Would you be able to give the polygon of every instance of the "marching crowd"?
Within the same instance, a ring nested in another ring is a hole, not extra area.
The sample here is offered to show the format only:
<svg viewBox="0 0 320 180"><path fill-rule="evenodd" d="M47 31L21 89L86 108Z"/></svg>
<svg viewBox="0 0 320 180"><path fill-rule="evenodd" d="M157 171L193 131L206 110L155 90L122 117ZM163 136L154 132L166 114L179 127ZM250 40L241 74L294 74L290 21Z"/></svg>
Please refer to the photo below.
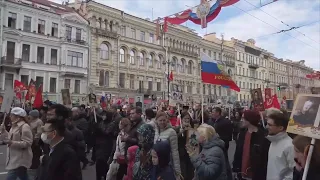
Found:
<svg viewBox="0 0 320 180"><path fill-rule="evenodd" d="M2 114L0 118L5 120L1 126L1 139L7 146L7 159L5 164L8 171L7 180L82 180L82 170L89 165L95 165L96 180L174 180L178 179L191 180L230 180L234 179L267 180L301 180L306 163L307 153L310 146L311 138L296 135L293 139L286 132L289 119L285 111L270 109L262 114L253 110L241 110L233 109L229 116L220 107L208 108L202 113L200 104L191 109L184 107L178 113L176 107L163 107L156 111L152 109L146 109L144 113L140 107L112 105L109 109L91 108L84 105L70 109L60 104L56 104L46 101L41 109L34 109L13 107L8 115ZM314 149L308 173L307 180L320 180L320 143L317 139ZM228 155L229 141L236 140L236 148L233 161L230 165ZM92 152L91 160L87 160L87 154Z"/></svg>

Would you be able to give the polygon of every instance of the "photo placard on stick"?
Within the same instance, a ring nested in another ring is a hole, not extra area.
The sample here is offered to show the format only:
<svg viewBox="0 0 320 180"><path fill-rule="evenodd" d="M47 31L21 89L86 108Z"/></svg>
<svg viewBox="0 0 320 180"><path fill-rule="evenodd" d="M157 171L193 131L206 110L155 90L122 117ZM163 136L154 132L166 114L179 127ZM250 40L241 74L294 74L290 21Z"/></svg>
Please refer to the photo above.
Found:
<svg viewBox="0 0 320 180"><path fill-rule="evenodd" d="M9 113L10 111L11 106L13 102L14 96L14 92L12 87L7 86L6 88L5 86L5 91L2 102L0 112Z"/></svg>
<svg viewBox="0 0 320 180"><path fill-rule="evenodd" d="M97 97L94 93L90 93L89 95L88 93L88 104L92 107L96 107L97 105Z"/></svg>
<svg viewBox="0 0 320 180"><path fill-rule="evenodd" d="M68 107L72 107L72 103L69 89L61 89L62 99L63 105L67 106Z"/></svg>
<svg viewBox="0 0 320 180"><path fill-rule="evenodd" d="M290 118L290 120L287 128L287 132L300 135L309 137L317 139L320 139L320 126L319 128L320 120L320 95L312 94L298 94L296 98Z"/></svg>
<svg viewBox="0 0 320 180"><path fill-rule="evenodd" d="M256 89L252 89L251 92L252 103L253 105L255 110L259 111L263 111L265 110L264 105L263 97L262 96L262 92L260 88Z"/></svg>
<svg viewBox="0 0 320 180"><path fill-rule="evenodd" d="M136 96L135 97L135 103L136 107L140 107L143 108L144 106L144 96L142 95L138 95Z"/></svg>

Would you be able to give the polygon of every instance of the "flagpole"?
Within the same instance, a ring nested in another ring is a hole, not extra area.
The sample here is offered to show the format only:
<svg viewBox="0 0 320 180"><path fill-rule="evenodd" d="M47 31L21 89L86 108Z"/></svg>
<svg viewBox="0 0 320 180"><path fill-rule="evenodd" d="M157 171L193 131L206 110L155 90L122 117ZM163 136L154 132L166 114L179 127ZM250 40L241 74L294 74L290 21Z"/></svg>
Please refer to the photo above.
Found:
<svg viewBox="0 0 320 180"><path fill-rule="evenodd" d="M202 120L202 125L204 122L204 97L203 93L204 87L203 89L204 83L201 82L202 89L201 87L202 91L201 89L201 106Z"/></svg>

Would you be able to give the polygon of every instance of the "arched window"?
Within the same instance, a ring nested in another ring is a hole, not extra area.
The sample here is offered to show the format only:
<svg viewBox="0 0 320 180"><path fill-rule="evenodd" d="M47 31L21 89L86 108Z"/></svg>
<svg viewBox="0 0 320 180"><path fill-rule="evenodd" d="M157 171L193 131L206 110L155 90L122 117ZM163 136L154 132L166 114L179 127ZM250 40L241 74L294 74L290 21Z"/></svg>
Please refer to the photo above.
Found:
<svg viewBox="0 0 320 180"><path fill-rule="evenodd" d="M231 76L232 76L232 70L230 68L228 71L228 75Z"/></svg>
<svg viewBox="0 0 320 180"><path fill-rule="evenodd" d="M104 86L105 79L104 78L104 70L101 70L99 76L99 86Z"/></svg>
<svg viewBox="0 0 320 180"><path fill-rule="evenodd" d="M174 57L173 56L172 63L172 69L170 69L176 71L177 69L177 59Z"/></svg>
<svg viewBox="0 0 320 180"><path fill-rule="evenodd" d="M157 68L160 69L161 69L161 64L163 60L162 56L160 55L158 56L159 58L156 64L157 64Z"/></svg>
<svg viewBox="0 0 320 180"><path fill-rule="evenodd" d="M144 66L144 55L141 51L139 55L140 57L139 64L140 66Z"/></svg>
<svg viewBox="0 0 320 180"><path fill-rule="evenodd" d="M183 73L185 72L185 64L186 64L184 59L181 59L181 63L180 66L181 64L180 68L180 72Z"/></svg>
<svg viewBox="0 0 320 180"><path fill-rule="evenodd" d="M109 71L105 71L104 82L104 86L109 87Z"/></svg>
<svg viewBox="0 0 320 180"><path fill-rule="evenodd" d="M130 53L130 64L135 64L135 51L131 50Z"/></svg>
<svg viewBox="0 0 320 180"><path fill-rule="evenodd" d="M153 59L154 61L153 56L151 53L148 58L149 62L148 60L148 65L149 67L153 67Z"/></svg>
<svg viewBox="0 0 320 180"><path fill-rule="evenodd" d="M119 51L120 55L120 62L124 63L125 61L125 50L122 48L120 48L120 53Z"/></svg>
<svg viewBox="0 0 320 180"><path fill-rule="evenodd" d="M190 60L188 63L188 72L187 73L189 74L193 74L193 62Z"/></svg>
<svg viewBox="0 0 320 180"><path fill-rule="evenodd" d="M101 44L100 47L100 58L105 60L109 59L109 47L105 44Z"/></svg>

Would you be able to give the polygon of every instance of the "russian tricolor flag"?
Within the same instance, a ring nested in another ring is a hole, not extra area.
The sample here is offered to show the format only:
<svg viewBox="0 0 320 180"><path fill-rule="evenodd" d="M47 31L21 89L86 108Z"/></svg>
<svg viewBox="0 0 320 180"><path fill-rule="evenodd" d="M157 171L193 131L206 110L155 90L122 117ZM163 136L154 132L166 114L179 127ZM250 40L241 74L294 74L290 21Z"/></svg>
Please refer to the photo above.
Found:
<svg viewBox="0 0 320 180"><path fill-rule="evenodd" d="M205 53L201 53L201 72L202 82L205 83L218 85L225 86L229 87L229 88L238 92L240 92L240 88L239 88L228 74L224 71L223 70L223 65L220 64L212 59L207 55Z"/></svg>

